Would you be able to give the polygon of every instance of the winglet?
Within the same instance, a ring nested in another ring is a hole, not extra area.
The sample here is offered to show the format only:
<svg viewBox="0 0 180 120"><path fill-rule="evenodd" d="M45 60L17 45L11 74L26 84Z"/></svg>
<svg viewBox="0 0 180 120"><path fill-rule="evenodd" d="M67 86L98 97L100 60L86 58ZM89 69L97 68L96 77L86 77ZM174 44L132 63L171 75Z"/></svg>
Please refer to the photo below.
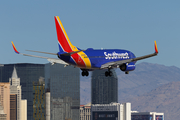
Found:
<svg viewBox="0 0 180 120"><path fill-rule="evenodd" d="M155 53L159 54L158 53L158 50L156 41L154 41L155 49Z"/></svg>
<svg viewBox="0 0 180 120"><path fill-rule="evenodd" d="M12 40L11 42L14 50L18 55L19 53L16 48Z"/></svg>

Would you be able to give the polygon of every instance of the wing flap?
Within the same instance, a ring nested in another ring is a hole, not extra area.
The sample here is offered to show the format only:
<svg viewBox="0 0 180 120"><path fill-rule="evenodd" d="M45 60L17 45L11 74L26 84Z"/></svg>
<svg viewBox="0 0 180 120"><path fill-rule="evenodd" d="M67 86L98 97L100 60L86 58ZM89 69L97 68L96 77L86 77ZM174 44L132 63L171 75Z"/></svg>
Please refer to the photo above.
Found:
<svg viewBox="0 0 180 120"><path fill-rule="evenodd" d="M70 65L62 60L53 58L48 58L47 60L52 63L57 63L59 64Z"/></svg>

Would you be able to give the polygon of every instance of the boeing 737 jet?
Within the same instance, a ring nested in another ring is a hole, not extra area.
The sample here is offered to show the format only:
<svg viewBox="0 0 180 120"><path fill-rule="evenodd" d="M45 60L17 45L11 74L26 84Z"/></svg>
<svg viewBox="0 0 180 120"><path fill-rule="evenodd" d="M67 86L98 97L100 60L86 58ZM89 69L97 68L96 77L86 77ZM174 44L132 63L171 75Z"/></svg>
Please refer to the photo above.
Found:
<svg viewBox="0 0 180 120"><path fill-rule="evenodd" d="M46 59L53 64L56 63L63 64L66 66L71 65L80 68L82 71L82 76L88 76L90 71L97 69L107 69L106 73L105 71L105 76L111 76L112 74L111 69L116 68L121 68L119 69L127 74L135 69L135 63L139 60L140 60L155 56L159 53L158 52L156 41L154 43L155 47L155 51L154 53L139 57L137 57L131 52L127 50L117 49L97 49L89 48L85 50L79 49L79 48L72 45L59 17L55 15L55 23L59 48L59 52L57 53L53 53L36 51L28 50L28 51L41 53L55 55L59 58L53 58L38 56L27 54L22 53L18 52L13 42L12 43L14 50L17 54L21 54L27 56L42 58Z"/></svg>

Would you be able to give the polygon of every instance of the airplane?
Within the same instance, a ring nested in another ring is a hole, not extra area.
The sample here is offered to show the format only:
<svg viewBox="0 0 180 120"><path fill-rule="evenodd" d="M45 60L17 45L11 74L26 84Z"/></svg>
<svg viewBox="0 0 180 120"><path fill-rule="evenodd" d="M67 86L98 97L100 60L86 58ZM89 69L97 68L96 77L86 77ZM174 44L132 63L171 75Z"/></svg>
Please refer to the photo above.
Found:
<svg viewBox="0 0 180 120"><path fill-rule="evenodd" d="M28 56L42 58L46 59L53 64L55 63L64 64L65 66L72 65L72 66L80 68L82 71L82 76L87 76L89 75L89 71L92 71L96 69L107 69L106 73L105 71L105 76L112 76L112 74L111 69L116 68L120 68L121 71L125 72L125 74L128 74L130 70L131 71L135 70L135 63L139 60L140 60L155 56L158 54L158 50L157 45L155 40L154 43L155 51L154 53L139 57L137 57L131 52L127 50L119 49L97 49L89 48L85 50L83 50L73 45L72 45L60 19L59 16L54 16L56 29L58 42L59 50L59 51L60 52L56 53L43 52L39 51L28 50L26 51L55 55L59 58L52 58L27 54L22 53L18 52L13 42L11 40L15 53L25 55L23 56Z"/></svg>

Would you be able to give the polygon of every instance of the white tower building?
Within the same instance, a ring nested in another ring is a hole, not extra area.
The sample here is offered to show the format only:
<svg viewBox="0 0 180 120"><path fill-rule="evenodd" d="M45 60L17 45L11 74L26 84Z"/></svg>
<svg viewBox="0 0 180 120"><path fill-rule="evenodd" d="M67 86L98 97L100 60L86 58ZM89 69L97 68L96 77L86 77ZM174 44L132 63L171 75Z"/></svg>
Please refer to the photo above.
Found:
<svg viewBox="0 0 180 120"><path fill-rule="evenodd" d="M23 100L21 100L21 120L27 120L27 100L25 99Z"/></svg>
<svg viewBox="0 0 180 120"><path fill-rule="evenodd" d="M10 88L10 94L17 94L17 120L21 120L21 89L20 82L20 78L18 78L17 73L15 68L15 66L12 74L12 78L9 78Z"/></svg>

